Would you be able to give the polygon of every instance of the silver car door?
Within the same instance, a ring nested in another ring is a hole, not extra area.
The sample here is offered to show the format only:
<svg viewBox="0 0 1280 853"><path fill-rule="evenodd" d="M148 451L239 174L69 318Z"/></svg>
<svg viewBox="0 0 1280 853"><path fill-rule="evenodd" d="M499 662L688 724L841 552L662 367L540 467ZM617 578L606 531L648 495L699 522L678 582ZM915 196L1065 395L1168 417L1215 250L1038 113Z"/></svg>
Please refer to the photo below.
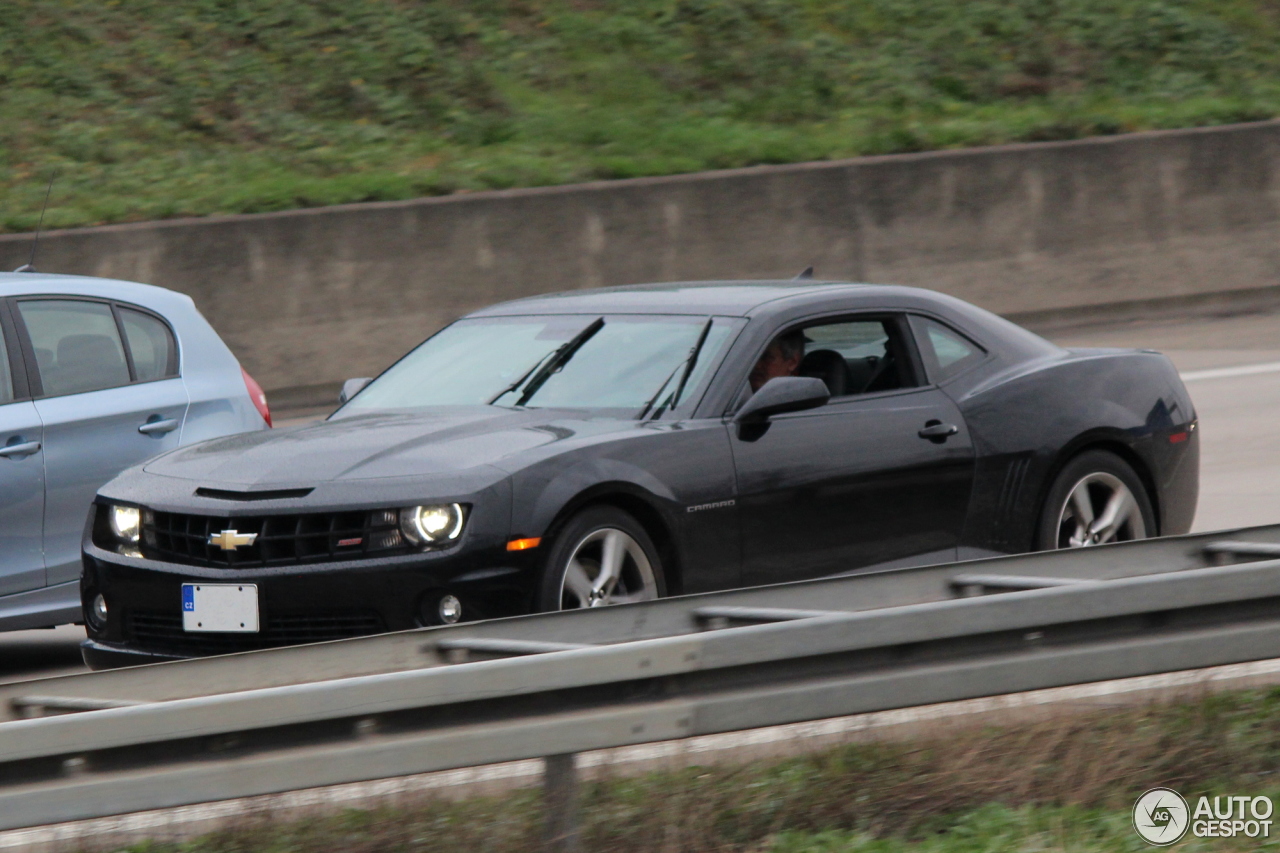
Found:
<svg viewBox="0 0 1280 853"><path fill-rule="evenodd" d="M188 403L187 391L177 373L177 358L170 329L159 317L140 310L82 298L42 297L18 299L15 307L29 360L35 363L36 408L44 427L45 496L44 547L48 585L71 581L79 577L81 537L95 491L123 469L178 446Z"/></svg>
<svg viewBox="0 0 1280 853"><path fill-rule="evenodd" d="M36 408L28 397L26 378L23 369L12 370L13 366L21 364L21 354L7 316L0 305L0 381L0 596L41 588L47 583L42 546L42 529L44 502L43 430Z"/></svg>

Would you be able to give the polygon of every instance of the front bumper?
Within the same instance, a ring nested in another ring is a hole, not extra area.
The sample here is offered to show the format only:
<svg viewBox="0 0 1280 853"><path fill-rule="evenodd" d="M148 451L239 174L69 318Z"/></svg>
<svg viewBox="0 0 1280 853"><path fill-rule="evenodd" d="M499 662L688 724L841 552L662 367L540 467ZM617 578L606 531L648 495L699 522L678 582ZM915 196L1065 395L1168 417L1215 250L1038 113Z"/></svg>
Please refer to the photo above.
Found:
<svg viewBox="0 0 1280 853"><path fill-rule="evenodd" d="M83 659L93 669L333 640L439 624L435 616L440 597L449 593L462 600L464 621L525 613L531 611L538 567L536 553L481 548L362 560L247 569L205 568L123 556L86 542L80 593L87 608L98 593L107 598L108 616L105 627L86 624L89 639L82 646ZM248 583L257 584L260 630L255 633L212 633L183 631L181 592L183 583Z"/></svg>

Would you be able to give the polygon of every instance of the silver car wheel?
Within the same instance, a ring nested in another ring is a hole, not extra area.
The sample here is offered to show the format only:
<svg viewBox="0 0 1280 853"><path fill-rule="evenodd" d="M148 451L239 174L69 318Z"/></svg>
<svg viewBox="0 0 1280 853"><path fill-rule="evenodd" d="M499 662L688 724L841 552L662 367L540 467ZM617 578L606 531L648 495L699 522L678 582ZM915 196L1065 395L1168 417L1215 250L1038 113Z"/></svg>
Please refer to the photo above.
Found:
<svg viewBox="0 0 1280 853"><path fill-rule="evenodd" d="M584 536L572 550L561 582L560 607L565 610L658 599L658 587L652 566L644 550L632 536L621 529L606 527L591 532Z"/></svg>
<svg viewBox="0 0 1280 853"><path fill-rule="evenodd" d="M1141 508L1130 489L1117 477L1109 473L1097 472L1086 475L1071 489L1059 515L1057 548L1074 548L1146 538L1146 527Z"/></svg>

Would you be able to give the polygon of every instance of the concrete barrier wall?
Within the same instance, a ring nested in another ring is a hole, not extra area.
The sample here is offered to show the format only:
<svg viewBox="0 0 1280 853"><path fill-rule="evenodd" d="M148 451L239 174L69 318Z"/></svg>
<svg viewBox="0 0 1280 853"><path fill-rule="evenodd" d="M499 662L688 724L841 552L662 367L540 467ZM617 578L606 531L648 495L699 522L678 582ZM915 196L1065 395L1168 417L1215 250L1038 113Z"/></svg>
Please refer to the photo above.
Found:
<svg viewBox="0 0 1280 853"><path fill-rule="evenodd" d="M912 284L946 291L1004 314L1262 287L1280 284L1280 121L1228 127L771 167L256 215L183 220L50 232L41 239L40 270L115 277L163 285L190 294L248 368L268 390L326 386L350 376L373 374L453 317L488 303L549 291L648 281L788 277L813 264L819 278ZM0 268L12 269L27 259L30 235L0 236Z"/></svg>

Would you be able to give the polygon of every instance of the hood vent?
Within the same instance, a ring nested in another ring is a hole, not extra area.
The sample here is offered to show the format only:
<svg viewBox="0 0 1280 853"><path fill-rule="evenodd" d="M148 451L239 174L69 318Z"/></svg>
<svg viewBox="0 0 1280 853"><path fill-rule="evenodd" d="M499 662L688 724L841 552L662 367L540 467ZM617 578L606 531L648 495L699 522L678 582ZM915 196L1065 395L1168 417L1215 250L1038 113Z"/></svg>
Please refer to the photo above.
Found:
<svg viewBox="0 0 1280 853"><path fill-rule="evenodd" d="M198 487L195 492L195 496L224 500L243 501L261 501L300 498L308 496L314 489L308 488L250 491L245 492L202 487Z"/></svg>

